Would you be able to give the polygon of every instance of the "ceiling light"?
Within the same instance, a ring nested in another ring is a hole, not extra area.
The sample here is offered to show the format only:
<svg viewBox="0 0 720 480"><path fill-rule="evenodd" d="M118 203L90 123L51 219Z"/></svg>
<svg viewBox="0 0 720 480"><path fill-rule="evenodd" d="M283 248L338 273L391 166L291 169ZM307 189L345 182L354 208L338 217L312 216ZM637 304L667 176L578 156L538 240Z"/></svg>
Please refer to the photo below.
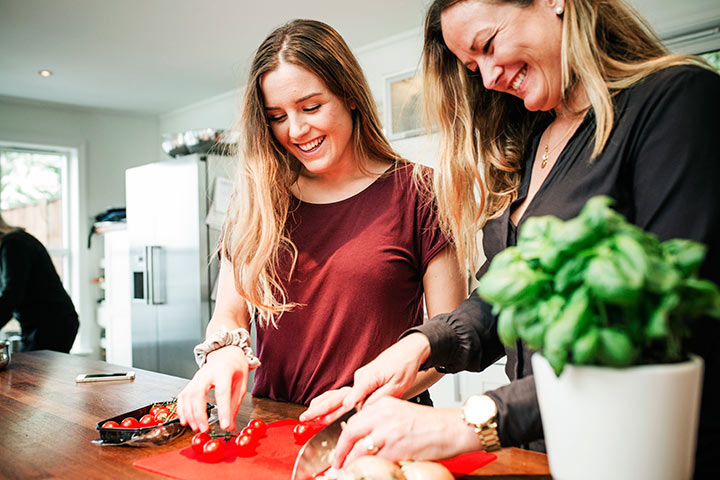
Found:
<svg viewBox="0 0 720 480"><path fill-rule="evenodd" d="M38 72L40 76L44 77L46 78L51 76L52 74L51 70L43 69Z"/></svg>

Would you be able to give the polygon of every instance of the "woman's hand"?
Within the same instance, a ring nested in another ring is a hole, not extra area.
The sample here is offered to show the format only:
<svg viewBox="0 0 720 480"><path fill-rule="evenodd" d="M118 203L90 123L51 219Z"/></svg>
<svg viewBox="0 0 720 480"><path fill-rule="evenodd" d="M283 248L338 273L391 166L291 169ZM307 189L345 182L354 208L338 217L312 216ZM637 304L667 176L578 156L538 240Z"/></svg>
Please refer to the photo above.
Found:
<svg viewBox="0 0 720 480"><path fill-rule="evenodd" d="M301 422L306 422L312 420L324 425L331 423L342 415L347 411L343 406L343 401L351 390L351 387L344 387L334 390L330 390L314 398L310 403L309 408L298 417Z"/></svg>
<svg viewBox="0 0 720 480"><path fill-rule="evenodd" d="M384 397L371 405L367 405L349 419L338 440L332 467L339 468L350 464L356 459L369 453L363 439L369 437L378 449L375 454L395 462L408 459L419 460L433 460L446 458L482 448L479 438L471 428L462 420L460 409L443 409L419 405L389 397Z"/></svg>
<svg viewBox="0 0 720 480"><path fill-rule="evenodd" d="M418 374L420 365L426 360L430 352L430 346L427 337L420 333L412 333L384 351L370 363L356 371L354 378L354 385L343 401L343 406L346 411L358 405L370 404L385 396L401 397L413 384Z"/></svg>
<svg viewBox="0 0 720 480"><path fill-rule="evenodd" d="M193 431L206 432L209 428L206 410L206 397L211 388L215 387L215 396L220 426L224 430L234 430L237 411L246 392L249 368L247 360L241 348L233 346L225 346L208 354L206 364L198 370L191 381L178 396L177 402L179 419L182 425L189 425Z"/></svg>

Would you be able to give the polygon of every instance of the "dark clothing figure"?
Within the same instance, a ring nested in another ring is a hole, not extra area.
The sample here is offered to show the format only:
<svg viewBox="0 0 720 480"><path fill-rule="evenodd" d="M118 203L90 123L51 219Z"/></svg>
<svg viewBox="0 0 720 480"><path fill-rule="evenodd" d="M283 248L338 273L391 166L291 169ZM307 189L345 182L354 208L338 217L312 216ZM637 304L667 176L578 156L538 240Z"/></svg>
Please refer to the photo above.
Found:
<svg viewBox="0 0 720 480"><path fill-rule="evenodd" d="M671 238L684 238L702 242L708 247L706 260L699 275L720 284L720 190L717 183L720 178L720 157L717 146L720 104L720 78L715 73L696 67L683 66L664 69L614 96L615 127L602 153L591 162L595 119L591 110L568 143L520 221L518 228L531 216L553 215L565 220L576 217L587 200L595 195L607 195L615 199L614 208L634 224L657 235L662 242ZM430 340L433 352L422 368L436 367L443 372L480 371L507 354L506 373L513 383L487 394L497 403L500 439L503 446L519 445L544 451L542 427L530 360L532 353L521 341L513 348L505 348L497 338L496 321L488 304L474 294L452 313L439 315L412 331L422 331ZM704 358L705 370L696 463L697 473L716 469L720 440L720 321L704 319L696 324L689 349ZM477 276L483 276L495 254L516 243L517 230L510 219L510 213L526 198L533 163L542 128L534 137L527 151L523 177L517 200L499 217L488 222L483 230L483 246L487 261Z"/></svg>
<svg viewBox="0 0 720 480"><path fill-rule="evenodd" d="M14 316L22 327L22 351L48 349L67 353L71 349L79 327L78 316L71 300L64 288L46 249L36 238L21 229L8 233L0 239L0 327L4 326Z"/></svg>

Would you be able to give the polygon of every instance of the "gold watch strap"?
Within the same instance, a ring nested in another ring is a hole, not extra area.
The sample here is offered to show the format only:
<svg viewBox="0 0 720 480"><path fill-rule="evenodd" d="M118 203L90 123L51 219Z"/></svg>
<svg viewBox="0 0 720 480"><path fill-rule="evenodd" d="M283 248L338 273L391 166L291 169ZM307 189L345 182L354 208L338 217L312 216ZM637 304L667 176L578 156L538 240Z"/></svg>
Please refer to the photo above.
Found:
<svg viewBox="0 0 720 480"><path fill-rule="evenodd" d="M487 452L498 451L501 447L497 430L497 423L493 421L474 430L479 436L483 445L483 449Z"/></svg>

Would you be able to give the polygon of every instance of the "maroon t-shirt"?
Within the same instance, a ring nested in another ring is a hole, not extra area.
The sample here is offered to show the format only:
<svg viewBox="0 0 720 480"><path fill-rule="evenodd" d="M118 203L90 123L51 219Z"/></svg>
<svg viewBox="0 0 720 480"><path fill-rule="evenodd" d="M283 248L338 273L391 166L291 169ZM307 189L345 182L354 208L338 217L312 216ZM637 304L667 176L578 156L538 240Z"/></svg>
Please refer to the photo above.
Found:
<svg viewBox="0 0 720 480"><path fill-rule="evenodd" d="M423 277L430 260L448 244L447 238L439 231L435 210L427 205L411 178L412 166L407 166L381 177L361 192L347 199L327 204L312 204L295 200L288 224L290 235L298 250L296 270L286 287L288 299L302 305L280 316L277 329L271 326L258 329L257 353L263 364L255 373L253 395L305 404L323 392L351 384L355 370L372 360L382 351L396 341L404 330L423 323ZM287 278L287 263L280 268L281 278Z"/></svg>

